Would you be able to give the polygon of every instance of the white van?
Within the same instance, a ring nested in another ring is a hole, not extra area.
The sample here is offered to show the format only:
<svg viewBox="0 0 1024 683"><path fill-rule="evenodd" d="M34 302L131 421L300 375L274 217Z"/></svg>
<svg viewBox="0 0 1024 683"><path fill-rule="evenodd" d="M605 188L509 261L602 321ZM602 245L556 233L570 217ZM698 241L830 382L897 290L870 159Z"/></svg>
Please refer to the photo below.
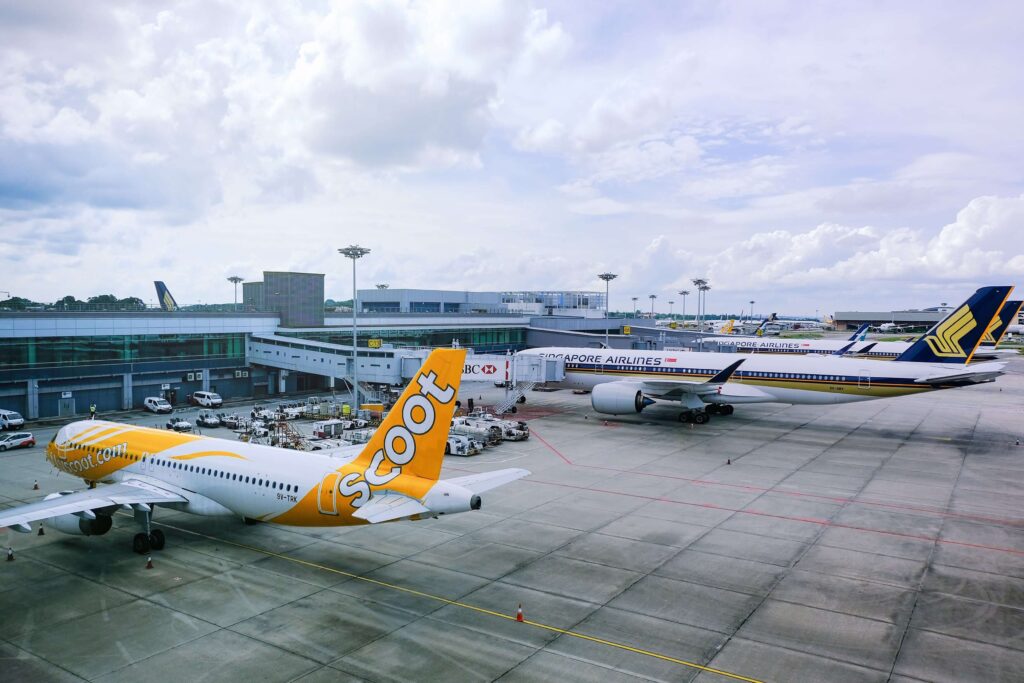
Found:
<svg viewBox="0 0 1024 683"><path fill-rule="evenodd" d="M196 405L208 408L214 408L222 406L223 402L222 397L217 393L206 391L195 391L189 398L190 402Z"/></svg>
<svg viewBox="0 0 1024 683"><path fill-rule="evenodd" d="M19 429L23 427L24 423L24 418L17 412L0 409L0 429Z"/></svg>
<svg viewBox="0 0 1024 683"><path fill-rule="evenodd" d="M145 397L143 404L144 408L149 411L155 413L171 413L174 409L167 400L161 397Z"/></svg>

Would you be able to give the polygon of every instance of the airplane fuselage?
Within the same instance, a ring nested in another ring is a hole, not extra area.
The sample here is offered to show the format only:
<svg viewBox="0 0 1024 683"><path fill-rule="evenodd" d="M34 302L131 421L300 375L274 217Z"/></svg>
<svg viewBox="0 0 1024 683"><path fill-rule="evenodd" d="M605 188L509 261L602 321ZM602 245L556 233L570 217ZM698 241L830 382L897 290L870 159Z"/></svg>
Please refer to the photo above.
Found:
<svg viewBox="0 0 1024 683"><path fill-rule="evenodd" d="M401 466L392 465L384 474L363 469L353 462L361 447L355 447L349 456L335 457L226 440L103 421L84 420L63 426L47 448L47 458L57 469L90 482L114 483L130 479L147 481L164 489L182 491L189 502L167 506L202 515L230 515L294 526L330 526L366 523L351 516L368 499L372 491L385 484L400 484L407 490L427 493L436 482L401 473Z"/></svg>
<svg viewBox="0 0 1024 683"><path fill-rule="evenodd" d="M798 358L776 355L583 349L575 348L544 348L524 351L519 353L565 358L565 378L558 385L572 388L592 389L599 384L616 381L657 382L673 381L704 382L742 357L746 359L717 395L704 401L723 403L752 403L775 402L798 404L835 404L920 393L953 386L918 383L917 379L949 372L949 365L899 362L875 363L866 360L829 356L807 356Z"/></svg>

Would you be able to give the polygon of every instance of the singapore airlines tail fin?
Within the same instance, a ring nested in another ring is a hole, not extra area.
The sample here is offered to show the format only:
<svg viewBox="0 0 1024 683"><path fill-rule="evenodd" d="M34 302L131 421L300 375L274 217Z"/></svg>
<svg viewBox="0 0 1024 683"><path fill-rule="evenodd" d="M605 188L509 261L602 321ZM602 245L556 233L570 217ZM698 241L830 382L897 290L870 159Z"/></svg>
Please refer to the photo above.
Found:
<svg viewBox="0 0 1024 683"><path fill-rule="evenodd" d="M402 474L433 480L438 479L455 408L456 399L463 371L466 353L465 349L435 349L430 354L375 433L355 462L377 473L388 464L398 465Z"/></svg>
<svg viewBox="0 0 1024 683"><path fill-rule="evenodd" d="M982 340L982 345L989 346L995 346L999 344L1009 327L1016 319L1024 301L1007 301L1000 310L997 316L992 321Z"/></svg>
<svg viewBox="0 0 1024 683"><path fill-rule="evenodd" d="M900 361L961 364L969 363L992 321L1003 306L1013 288L1012 286L992 286L978 289L966 302L945 317L895 360Z"/></svg>
<svg viewBox="0 0 1024 683"><path fill-rule="evenodd" d="M154 284L156 288L158 300L162 309L169 312L177 311L179 308L174 298L171 294L163 281L155 281Z"/></svg>

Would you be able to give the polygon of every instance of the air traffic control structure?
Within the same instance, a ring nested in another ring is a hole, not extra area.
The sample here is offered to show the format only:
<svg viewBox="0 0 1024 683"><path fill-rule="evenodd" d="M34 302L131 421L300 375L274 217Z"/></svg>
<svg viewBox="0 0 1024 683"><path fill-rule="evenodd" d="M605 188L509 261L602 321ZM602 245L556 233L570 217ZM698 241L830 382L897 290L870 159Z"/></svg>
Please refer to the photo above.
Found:
<svg viewBox="0 0 1024 683"><path fill-rule="evenodd" d="M360 381L360 392L368 389L363 384L396 387L404 386L413 378L432 349L394 348L384 344L379 350L360 347L354 359L351 345L343 345L269 334L250 335L246 347L246 362L251 366L262 366L276 370L282 394L289 372L295 372L327 377L331 389L338 378L350 384L357 362ZM540 358L506 354L475 354L470 349L464 369L462 382L489 382L502 383L509 389L507 399L510 403L537 384L561 381L564 377L564 360L560 358Z"/></svg>

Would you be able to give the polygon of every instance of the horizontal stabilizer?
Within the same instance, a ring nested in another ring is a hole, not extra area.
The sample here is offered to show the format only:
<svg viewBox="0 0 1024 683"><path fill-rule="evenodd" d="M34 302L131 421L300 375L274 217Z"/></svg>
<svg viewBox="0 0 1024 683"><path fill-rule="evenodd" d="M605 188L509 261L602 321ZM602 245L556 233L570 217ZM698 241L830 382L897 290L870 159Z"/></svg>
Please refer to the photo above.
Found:
<svg viewBox="0 0 1024 683"><path fill-rule="evenodd" d="M479 494L531 474L529 470L518 468L510 468L500 470L443 480L447 483L463 487L474 494Z"/></svg>
<svg viewBox="0 0 1024 683"><path fill-rule="evenodd" d="M958 386L989 382L993 381L1003 373L1004 363L989 363L988 364L968 366L972 368L967 371L930 376L917 379L916 383L932 385Z"/></svg>
<svg viewBox="0 0 1024 683"><path fill-rule="evenodd" d="M373 495L370 500L355 511L352 517L365 520L371 523L378 523L411 517L420 514L430 513L429 509L417 500L403 494L391 491Z"/></svg>

